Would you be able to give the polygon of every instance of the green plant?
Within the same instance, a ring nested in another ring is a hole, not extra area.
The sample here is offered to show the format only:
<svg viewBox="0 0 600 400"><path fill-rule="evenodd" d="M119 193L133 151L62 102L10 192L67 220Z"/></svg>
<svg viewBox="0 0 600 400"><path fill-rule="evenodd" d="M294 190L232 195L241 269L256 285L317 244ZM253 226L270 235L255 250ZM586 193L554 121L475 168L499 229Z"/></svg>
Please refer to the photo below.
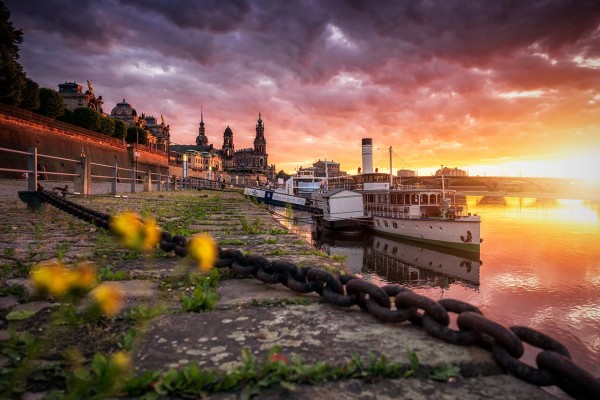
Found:
<svg viewBox="0 0 600 400"><path fill-rule="evenodd" d="M275 238L266 238L265 241L266 244L273 244L277 243L278 240Z"/></svg>
<svg viewBox="0 0 600 400"><path fill-rule="evenodd" d="M16 251L15 250L14 248L4 248L2 252L2 257L5 258L10 258L14 256Z"/></svg>
<svg viewBox="0 0 600 400"><path fill-rule="evenodd" d="M430 379L438 381L447 381L452 378L460 376L460 368L457 366L448 365L444 365L435 369L429 376Z"/></svg>
<svg viewBox="0 0 600 400"><path fill-rule="evenodd" d="M67 398L105 398L113 395L118 392L124 383L126 376L123 372L123 368L112 360L107 359L104 355L98 353L92 358L91 370L81 367L76 368L67 378Z"/></svg>
<svg viewBox="0 0 600 400"><path fill-rule="evenodd" d="M196 286L191 296L184 294L182 297L182 309L186 312L195 312L210 311L215 310L218 299L218 295L215 290L211 287L211 283L207 280Z"/></svg>
<svg viewBox="0 0 600 400"><path fill-rule="evenodd" d="M106 266L102 268L101 268L98 274L98 279L102 281L110 281L123 280L127 279L127 274L123 271L119 271L113 272L111 266Z"/></svg>
<svg viewBox="0 0 600 400"><path fill-rule="evenodd" d="M259 219L255 218L252 222L250 222L248 217L249 216L245 215L244 216L239 218L239 219L242 229L245 233L252 234L258 234L262 232L260 228L261 223Z"/></svg>
<svg viewBox="0 0 600 400"><path fill-rule="evenodd" d="M347 260L348 256L349 255L340 255L336 253L334 253L331 257L334 261L339 262L343 262Z"/></svg>
<svg viewBox="0 0 600 400"><path fill-rule="evenodd" d="M290 203L286 203L285 208L285 214L286 218L291 219L293 220L294 216L294 215L293 211L292 206Z"/></svg>
<svg viewBox="0 0 600 400"><path fill-rule="evenodd" d="M272 235L288 234L288 230L284 229L278 229L274 228L269 230L269 233Z"/></svg>
<svg viewBox="0 0 600 400"><path fill-rule="evenodd" d="M55 255L59 262L62 262L64 255L65 255L69 248L69 244L67 243L57 243L55 247Z"/></svg>
<svg viewBox="0 0 600 400"><path fill-rule="evenodd" d="M237 239L226 239L219 241L219 245L245 245L248 243L244 241L236 238Z"/></svg>
<svg viewBox="0 0 600 400"><path fill-rule="evenodd" d="M148 321L165 312L167 308L164 305L150 306L142 304L131 308L124 314L123 319L130 320L138 323Z"/></svg>
<svg viewBox="0 0 600 400"><path fill-rule="evenodd" d="M267 254L270 255L285 255L286 253L285 249L281 248L282 249L276 249L269 253Z"/></svg>
<svg viewBox="0 0 600 400"><path fill-rule="evenodd" d="M419 366L419 360L417 355L413 350L407 349L406 353L409 360L410 368L404 372L404 377L406 378L414 375L417 373Z"/></svg>

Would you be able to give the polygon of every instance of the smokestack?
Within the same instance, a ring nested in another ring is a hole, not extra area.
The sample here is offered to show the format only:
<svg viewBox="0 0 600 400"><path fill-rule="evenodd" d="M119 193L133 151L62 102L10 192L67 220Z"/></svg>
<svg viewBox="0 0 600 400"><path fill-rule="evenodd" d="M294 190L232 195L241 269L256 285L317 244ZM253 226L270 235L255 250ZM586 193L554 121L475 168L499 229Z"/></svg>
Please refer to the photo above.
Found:
<svg viewBox="0 0 600 400"><path fill-rule="evenodd" d="M362 167L363 173L373 173L373 157L372 138L362 138Z"/></svg>

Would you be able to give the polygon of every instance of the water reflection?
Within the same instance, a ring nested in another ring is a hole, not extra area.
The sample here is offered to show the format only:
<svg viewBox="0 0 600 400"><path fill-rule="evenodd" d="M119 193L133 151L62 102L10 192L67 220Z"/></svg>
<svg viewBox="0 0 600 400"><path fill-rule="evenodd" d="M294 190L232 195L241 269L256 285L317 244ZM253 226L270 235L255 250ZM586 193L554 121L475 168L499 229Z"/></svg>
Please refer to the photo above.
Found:
<svg viewBox="0 0 600 400"><path fill-rule="evenodd" d="M385 283L393 283L415 288L422 287L436 287L447 288L453 284L459 284L472 289L478 289L480 282L479 278L481 262L478 255L471 252L462 252L435 246L430 246L374 234L366 234L359 236L340 237L339 233L331 234L326 232L314 237L317 246L324 250L330 255L336 255L346 256L346 263L354 273L365 274L367 279L381 280Z"/></svg>

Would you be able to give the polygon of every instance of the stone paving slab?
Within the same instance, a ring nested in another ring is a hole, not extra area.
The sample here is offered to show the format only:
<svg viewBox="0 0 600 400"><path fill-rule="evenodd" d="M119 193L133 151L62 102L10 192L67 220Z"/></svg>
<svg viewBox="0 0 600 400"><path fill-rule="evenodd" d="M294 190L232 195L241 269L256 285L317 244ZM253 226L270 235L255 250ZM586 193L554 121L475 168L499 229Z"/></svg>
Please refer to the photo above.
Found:
<svg viewBox="0 0 600 400"><path fill-rule="evenodd" d="M300 356L304 363L328 362L333 365L348 363L354 353L367 360L369 352L387 356L387 360L410 366L406 350L414 351L419 359L419 377L408 379L383 379L375 384L352 380L299 386L294 393L278 386L261 393L260 399L299 398L329 399L334 392L336 399L367 399L394 398L425 399L434 398L465 399L498 398L534 399L551 398L547 393L536 387L504 374L499 370L490 353L477 347L467 347L451 345L431 337L424 331L407 323L394 324L381 322L357 307L345 308L322 302L317 294L297 295L280 286L264 284L252 279L223 281L219 291L221 299L217 310L212 312L163 315L154 320L137 347L134 357L136 371L176 369L195 362L203 368L227 371L239 365L243 348L247 348L261 360L275 344L282 347L281 353L290 358ZM430 371L443 365L459 366L463 377L452 383L439 383L425 377ZM262 301L271 300L273 305L284 298L310 300L302 305L293 304L261 306ZM239 394L223 393L209 396L216 399L239 398Z"/></svg>

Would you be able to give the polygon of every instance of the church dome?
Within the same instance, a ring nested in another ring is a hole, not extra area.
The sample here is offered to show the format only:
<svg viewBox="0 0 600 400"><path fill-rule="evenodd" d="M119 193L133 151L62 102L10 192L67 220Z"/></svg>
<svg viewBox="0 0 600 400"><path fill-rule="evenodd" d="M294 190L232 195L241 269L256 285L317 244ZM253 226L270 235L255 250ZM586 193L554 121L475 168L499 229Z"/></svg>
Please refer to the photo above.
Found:
<svg viewBox="0 0 600 400"><path fill-rule="evenodd" d="M111 112L111 116L136 116L137 114L136 110L128 103L127 103L124 98L123 101L119 103L113 108Z"/></svg>
<svg viewBox="0 0 600 400"><path fill-rule="evenodd" d="M233 133L229 126L228 125L224 132L224 136L233 136Z"/></svg>

